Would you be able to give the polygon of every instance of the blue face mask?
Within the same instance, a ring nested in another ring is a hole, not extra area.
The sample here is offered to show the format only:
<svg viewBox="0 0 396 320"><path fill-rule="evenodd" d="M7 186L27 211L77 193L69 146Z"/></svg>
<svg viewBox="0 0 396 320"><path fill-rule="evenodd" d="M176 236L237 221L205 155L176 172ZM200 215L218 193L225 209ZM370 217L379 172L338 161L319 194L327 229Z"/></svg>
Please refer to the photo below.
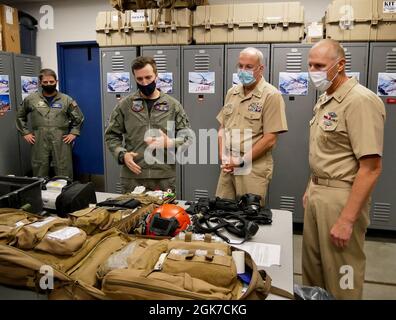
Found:
<svg viewBox="0 0 396 320"><path fill-rule="evenodd" d="M254 76L254 74L252 70L246 70L238 69L238 77L241 83L245 86L247 86L253 84L256 80Z"/></svg>

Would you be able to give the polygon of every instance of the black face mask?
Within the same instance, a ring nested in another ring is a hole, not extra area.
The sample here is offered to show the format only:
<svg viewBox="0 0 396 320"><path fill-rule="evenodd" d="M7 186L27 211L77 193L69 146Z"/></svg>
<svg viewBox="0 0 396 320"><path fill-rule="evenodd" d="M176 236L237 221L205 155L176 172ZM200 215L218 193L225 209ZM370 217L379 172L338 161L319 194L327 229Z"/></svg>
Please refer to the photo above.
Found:
<svg viewBox="0 0 396 320"><path fill-rule="evenodd" d="M44 93L49 94L53 94L56 90L56 85L42 85L42 91L43 89Z"/></svg>
<svg viewBox="0 0 396 320"><path fill-rule="evenodd" d="M155 91L156 87L156 82L154 81L147 85L140 85L138 82L137 85L138 89L146 96L148 97L149 96Z"/></svg>

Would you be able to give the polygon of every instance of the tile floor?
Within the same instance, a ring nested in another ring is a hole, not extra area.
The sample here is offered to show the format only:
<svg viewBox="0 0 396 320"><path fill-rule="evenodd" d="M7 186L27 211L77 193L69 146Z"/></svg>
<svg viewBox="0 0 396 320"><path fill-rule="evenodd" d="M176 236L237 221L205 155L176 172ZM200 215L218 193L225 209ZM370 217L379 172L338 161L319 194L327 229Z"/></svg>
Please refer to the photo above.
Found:
<svg viewBox="0 0 396 320"><path fill-rule="evenodd" d="M366 263L366 271L364 288L363 299L368 300L396 300L396 242L394 237L390 238L366 237L365 250L367 262ZM301 267L301 258L302 238L302 234L294 234L293 238L294 252L294 280L295 284L302 284Z"/></svg>

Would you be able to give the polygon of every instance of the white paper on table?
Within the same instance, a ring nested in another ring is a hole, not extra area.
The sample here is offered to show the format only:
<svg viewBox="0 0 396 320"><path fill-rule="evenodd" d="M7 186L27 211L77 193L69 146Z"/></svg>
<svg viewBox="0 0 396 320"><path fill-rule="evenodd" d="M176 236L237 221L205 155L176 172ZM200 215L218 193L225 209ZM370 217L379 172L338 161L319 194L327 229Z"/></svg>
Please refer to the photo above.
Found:
<svg viewBox="0 0 396 320"><path fill-rule="evenodd" d="M252 242L248 242L250 243L246 243L239 245L232 245L243 250L247 251L258 266L269 267L273 265L280 265L280 256L281 246L279 245L260 243Z"/></svg>

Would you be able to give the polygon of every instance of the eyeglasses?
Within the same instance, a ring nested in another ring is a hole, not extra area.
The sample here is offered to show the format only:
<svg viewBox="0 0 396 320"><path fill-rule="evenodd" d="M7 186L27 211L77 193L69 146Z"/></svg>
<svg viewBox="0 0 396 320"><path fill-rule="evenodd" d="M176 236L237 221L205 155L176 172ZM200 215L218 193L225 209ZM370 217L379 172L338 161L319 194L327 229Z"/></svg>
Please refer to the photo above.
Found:
<svg viewBox="0 0 396 320"><path fill-rule="evenodd" d="M46 85L55 85L56 84L56 80L52 80L50 81L41 81L41 84Z"/></svg>

